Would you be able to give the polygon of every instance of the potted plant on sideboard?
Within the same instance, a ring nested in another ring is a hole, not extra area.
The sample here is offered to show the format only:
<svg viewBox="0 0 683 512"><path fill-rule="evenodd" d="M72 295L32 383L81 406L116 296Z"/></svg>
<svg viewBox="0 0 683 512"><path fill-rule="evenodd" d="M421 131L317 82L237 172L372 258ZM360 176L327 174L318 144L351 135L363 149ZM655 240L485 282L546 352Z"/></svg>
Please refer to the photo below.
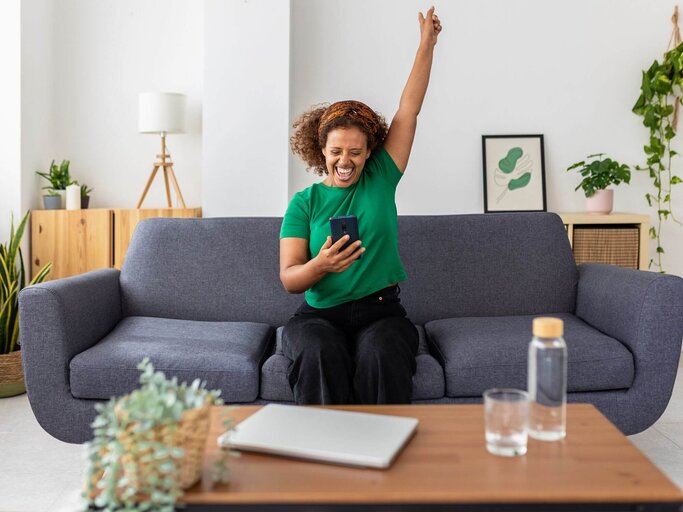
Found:
<svg viewBox="0 0 683 512"><path fill-rule="evenodd" d="M586 208L588 213L595 214L609 214L613 208L613 190L606 188L611 185L618 185L623 182L629 184L631 176L630 168L625 164L621 164L609 158L603 158L604 153L589 155L586 159L570 166L567 171L577 169L583 179L575 189L582 188L586 197Z"/></svg>
<svg viewBox="0 0 683 512"><path fill-rule="evenodd" d="M80 185L81 203L81 208L83 209L87 209L89 205L90 197L90 193L94 190L90 188L85 184L82 185Z"/></svg>
<svg viewBox="0 0 683 512"><path fill-rule="evenodd" d="M41 188L47 190L48 194L43 196L44 206L47 209L54 209L54 199L45 199L57 196L61 197L59 209L63 207L64 197L66 187L72 183L69 170L70 160L63 160L60 165L56 165L54 159L50 165L48 172L35 171L37 174L49 181L50 185Z"/></svg>
<svg viewBox="0 0 683 512"><path fill-rule="evenodd" d="M0 244L0 398L17 395L25 392L20 350L18 343L19 328L18 307L18 294L25 287L26 281L25 269L20 245L29 216L28 211L15 231L13 218L11 222L9 242ZM51 262L40 269L29 283L29 285L42 282L51 269Z"/></svg>
<svg viewBox="0 0 683 512"><path fill-rule="evenodd" d="M47 192L43 197L43 205L45 210L62 209L62 195L51 188L47 188L46 191Z"/></svg>

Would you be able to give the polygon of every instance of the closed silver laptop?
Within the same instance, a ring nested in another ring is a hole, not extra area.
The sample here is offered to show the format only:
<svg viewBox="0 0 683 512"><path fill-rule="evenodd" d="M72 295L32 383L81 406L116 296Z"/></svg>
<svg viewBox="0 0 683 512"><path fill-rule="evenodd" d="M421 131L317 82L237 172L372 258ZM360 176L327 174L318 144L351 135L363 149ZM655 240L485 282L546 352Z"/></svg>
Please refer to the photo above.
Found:
<svg viewBox="0 0 683 512"><path fill-rule="evenodd" d="M232 430L218 437L219 445L239 449L347 465L376 468L388 468L416 430L419 421L415 418L299 406L268 404L241 422Z"/></svg>

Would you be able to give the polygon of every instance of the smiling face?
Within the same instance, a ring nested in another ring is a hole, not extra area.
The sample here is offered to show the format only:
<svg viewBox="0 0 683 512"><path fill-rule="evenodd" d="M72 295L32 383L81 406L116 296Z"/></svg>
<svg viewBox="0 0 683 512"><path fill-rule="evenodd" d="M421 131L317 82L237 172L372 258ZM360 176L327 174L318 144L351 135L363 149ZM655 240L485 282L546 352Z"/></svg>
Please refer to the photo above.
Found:
<svg viewBox="0 0 683 512"><path fill-rule="evenodd" d="M327 136L326 144L322 151L325 158L328 177L322 182L329 186L340 187L349 187L358 181L365 164L371 153L367 145L367 136L358 128L353 126L348 128L337 128L330 131Z"/></svg>

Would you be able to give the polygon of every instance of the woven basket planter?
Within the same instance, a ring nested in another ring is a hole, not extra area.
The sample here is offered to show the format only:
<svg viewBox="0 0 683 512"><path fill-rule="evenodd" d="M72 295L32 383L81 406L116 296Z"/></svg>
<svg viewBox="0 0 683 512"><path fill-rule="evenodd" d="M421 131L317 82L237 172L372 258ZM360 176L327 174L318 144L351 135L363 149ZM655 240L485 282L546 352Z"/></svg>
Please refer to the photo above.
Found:
<svg viewBox="0 0 683 512"><path fill-rule="evenodd" d="M153 440L162 443L170 449L175 448L183 448L184 456L180 459L175 459L176 472L174 476L180 489L187 489L196 483L201 477L203 465L203 457L210 424L210 416L211 404L208 403L202 407L185 411L177 425L176 429L170 426L160 426L153 429ZM142 460L150 451L140 451L133 453L128 447L134 442L133 437L128 435L128 431L135 429L134 425L116 435L124 448L124 453L121 457L120 461L122 465L119 480L125 479L140 490L141 483L147 481L150 471ZM94 476L94 484L104 476L104 471ZM138 494L137 499L141 501L149 497L143 494ZM123 492L122 488L116 495L120 497ZM91 498L95 497L99 493L95 493ZM103 458L108 454L102 453Z"/></svg>
<svg viewBox="0 0 683 512"><path fill-rule="evenodd" d="M13 396L25 393L25 388L21 354L20 350L9 353L0 355L0 398Z"/></svg>

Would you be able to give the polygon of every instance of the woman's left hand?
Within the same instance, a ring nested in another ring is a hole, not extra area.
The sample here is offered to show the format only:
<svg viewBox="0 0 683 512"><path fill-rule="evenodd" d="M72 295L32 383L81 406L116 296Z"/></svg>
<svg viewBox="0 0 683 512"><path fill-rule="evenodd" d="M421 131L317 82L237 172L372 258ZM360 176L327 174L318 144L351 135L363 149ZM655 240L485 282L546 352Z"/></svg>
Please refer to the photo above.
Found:
<svg viewBox="0 0 683 512"><path fill-rule="evenodd" d="M442 29L441 23L437 15L434 14L434 9L433 5L427 12L426 17L420 12L418 16L420 24L421 38L421 43L433 47L437 42L438 36Z"/></svg>

